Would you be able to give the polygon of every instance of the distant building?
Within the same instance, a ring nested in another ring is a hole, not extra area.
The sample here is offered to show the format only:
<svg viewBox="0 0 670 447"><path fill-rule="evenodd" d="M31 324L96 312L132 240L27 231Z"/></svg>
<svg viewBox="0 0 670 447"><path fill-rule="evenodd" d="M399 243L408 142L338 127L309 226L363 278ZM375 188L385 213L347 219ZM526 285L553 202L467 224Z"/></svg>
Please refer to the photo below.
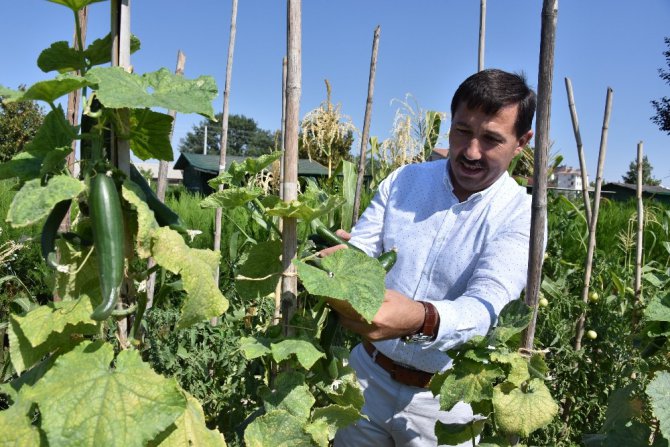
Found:
<svg viewBox="0 0 670 447"><path fill-rule="evenodd" d="M159 163L157 162L133 162L133 163L141 173L150 172L152 182L157 182L158 177ZM169 185L177 185L181 183L183 178L182 171L174 169L173 167L168 165L167 181Z"/></svg>
<svg viewBox="0 0 670 447"><path fill-rule="evenodd" d="M205 194L210 194L214 190L209 186L208 181L218 176L219 170L219 155L209 155L190 153L181 153L174 165L174 169L183 171L183 184L190 191ZM315 161L307 159L298 159L298 177L327 177L328 173L327 168ZM241 163L248 157L240 156L226 156L226 163L228 167L232 162Z"/></svg>
<svg viewBox="0 0 670 447"><path fill-rule="evenodd" d="M583 191L583 185L581 171L570 166L560 165L554 169L549 179L548 188L554 190L559 194L563 194L570 197L574 197Z"/></svg>
<svg viewBox="0 0 670 447"><path fill-rule="evenodd" d="M607 197L612 200L623 201L634 200L636 197L636 185L616 182L603 184L602 189L603 193L608 193ZM643 199L651 199L665 204L670 205L670 189L660 186L642 185L642 195Z"/></svg>

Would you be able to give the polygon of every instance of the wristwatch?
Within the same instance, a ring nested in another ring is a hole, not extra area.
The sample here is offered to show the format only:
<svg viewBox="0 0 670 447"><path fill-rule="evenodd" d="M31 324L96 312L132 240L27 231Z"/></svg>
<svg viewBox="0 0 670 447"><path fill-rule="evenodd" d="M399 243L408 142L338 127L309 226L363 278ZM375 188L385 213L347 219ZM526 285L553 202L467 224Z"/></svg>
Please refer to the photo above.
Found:
<svg viewBox="0 0 670 447"><path fill-rule="evenodd" d="M423 343L433 341L437 335L439 327L439 315L436 308L432 303L423 301L417 301L423 305L425 314L423 324L420 329L416 332L403 337L403 340L407 343Z"/></svg>

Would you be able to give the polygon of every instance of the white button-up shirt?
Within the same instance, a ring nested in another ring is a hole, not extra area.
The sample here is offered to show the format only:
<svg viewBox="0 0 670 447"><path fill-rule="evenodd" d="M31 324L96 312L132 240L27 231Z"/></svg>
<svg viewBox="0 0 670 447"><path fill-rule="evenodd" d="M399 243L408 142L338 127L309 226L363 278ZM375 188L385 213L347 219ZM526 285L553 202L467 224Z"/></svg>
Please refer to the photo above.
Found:
<svg viewBox="0 0 670 447"><path fill-rule="evenodd" d="M353 229L351 243L361 248L369 255L376 256L395 247L398 251L398 261L386 278L386 287L397 291L415 300L430 301L437 308L440 318L439 332L434 342L417 344L395 339L375 343L378 350L397 362L428 372L443 371L449 367L451 360L444 351L459 345L476 335L485 335L495 322L500 311L511 300L517 299L525 286L527 277L531 208L531 196L506 173L488 188L471 196L463 203L455 196L448 171L448 159L431 162L408 165L396 170L383 181L371 203Z"/></svg>

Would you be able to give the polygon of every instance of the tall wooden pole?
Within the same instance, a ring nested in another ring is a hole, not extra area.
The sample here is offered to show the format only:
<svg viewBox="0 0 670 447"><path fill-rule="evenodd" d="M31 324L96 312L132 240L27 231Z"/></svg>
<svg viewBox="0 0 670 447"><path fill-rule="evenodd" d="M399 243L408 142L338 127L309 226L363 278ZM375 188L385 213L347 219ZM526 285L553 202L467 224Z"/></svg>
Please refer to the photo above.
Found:
<svg viewBox="0 0 670 447"><path fill-rule="evenodd" d="M607 146L607 141L609 122L611 112L613 91L608 87L607 92L605 110L601 138L597 170L592 217L590 221L589 238L587 249L587 256L585 264L584 283L582 294L582 301L587 305L592 269L592 262L596 244L596 232L603 176L604 165ZM580 350L585 329L586 312L582 312L576 325L575 350Z"/></svg>
<svg viewBox="0 0 670 447"><path fill-rule="evenodd" d="M528 276L525 297L526 304L533 308L533 316L530 324L524 332L522 346L528 349L532 349L536 324L538 296L541 282L547 207L546 189L547 185L547 165L549 145L551 100L553 80L554 54L558 8L558 0L543 0L538 88L538 100L535 142L532 203L531 234L529 253Z"/></svg>
<svg viewBox="0 0 670 447"><path fill-rule="evenodd" d="M571 80L566 76L565 82L568 98L570 112L577 148L580 167L580 171L582 180L582 193L585 210L586 219L587 223L591 221L591 210L590 199L588 189L588 177L582 142L580 129L574 98Z"/></svg>
<svg viewBox="0 0 670 447"><path fill-rule="evenodd" d="M228 130L229 98L232 73L232 69L236 30L237 5L239 1L233 0L232 7L230 33L225 83L223 98L222 129L220 144L219 169L219 175L226 171L227 136ZM216 208L215 219L214 252L220 253L221 243L222 219L222 208ZM215 280L219 285L219 265L217 265L215 271ZM219 185L219 190L223 190L223 185Z"/></svg>
<svg viewBox="0 0 670 447"><path fill-rule="evenodd" d="M637 146L637 183L636 187L637 205L637 228L636 251L635 277L634 290L636 304L640 303L642 298L642 284L641 280L642 272L643 248L644 211L642 196L643 178L643 143L641 140ZM634 314L636 319L637 312ZM639 307L635 306L636 310ZM635 319L634 323L638 322Z"/></svg>
<svg viewBox="0 0 670 447"><path fill-rule="evenodd" d="M373 37L372 54L371 58L366 106L364 117L364 124L361 139L361 145L356 187L353 206L352 222L352 226L356 224L359 216L360 200L365 172L365 158L368 144L370 123L371 119L373 98L376 69L378 50L378 46L380 34L380 26L377 26L374 32Z"/></svg>
<svg viewBox="0 0 670 447"><path fill-rule="evenodd" d="M281 149L282 155L280 159L279 179L280 181L279 195L282 200L284 195L283 188L284 171L285 137L286 104L287 63L287 57L282 57L282 96L281 129ZM281 318L281 307L282 285L282 281L279 281L276 286L275 291L275 296L274 323L278 323ZM279 231L283 233L283 220L279 220Z"/></svg>
<svg viewBox="0 0 670 447"><path fill-rule="evenodd" d="M287 21L287 71L286 94L286 116L284 145L285 149L284 158L283 201L288 202L297 199L297 179L299 112L301 89L301 0L288 0ZM283 252L282 301L281 299L283 332L285 336L291 336L295 332L289 323L297 308L297 278L295 268L292 263L297 251L297 222L295 218L283 218Z"/></svg>
<svg viewBox="0 0 670 447"><path fill-rule="evenodd" d="M78 25L75 31L73 41L73 47L76 49L81 49L80 45L85 47L87 28L87 17L88 7L85 7L78 11ZM67 118L69 123L73 126L79 125L79 113L82 91L79 89L68 94ZM72 145L72 151L68 156L66 160L68 169L73 174L76 158L75 154L77 142L73 140ZM63 228L63 231L69 231L69 217L67 220L67 228ZM77 70L76 74L80 74Z"/></svg>
<svg viewBox="0 0 670 447"><path fill-rule="evenodd" d="M167 187L167 181L169 166L168 162L164 160L160 160L159 165L157 183L157 196L160 201L164 203ZM146 289L147 299L146 310L152 307L155 289L156 272L154 272L148 277ZM179 49L177 57L177 63L175 73L180 76L184 73L185 60L186 58L183 52ZM173 135L176 117L176 110L169 110L168 113L173 119L172 127L170 135L170 141ZM149 258L147 268L150 269L156 264L153 258Z"/></svg>
<svg viewBox="0 0 670 447"><path fill-rule="evenodd" d="M478 64L478 71L482 71L484 68L485 40L486 31L485 27L486 23L486 0L480 0L480 14L479 37Z"/></svg>

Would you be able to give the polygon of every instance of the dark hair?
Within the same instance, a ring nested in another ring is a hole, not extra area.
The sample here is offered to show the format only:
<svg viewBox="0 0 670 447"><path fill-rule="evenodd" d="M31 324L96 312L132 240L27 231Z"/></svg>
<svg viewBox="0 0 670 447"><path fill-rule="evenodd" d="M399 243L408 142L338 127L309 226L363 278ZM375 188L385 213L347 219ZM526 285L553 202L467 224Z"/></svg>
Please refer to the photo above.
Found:
<svg viewBox="0 0 670 447"><path fill-rule="evenodd" d="M463 101L469 109L482 111L488 115L495 115L502 107L515 104L519 105L515 126L516 136L520 137L531 129L536 106L536 96L534 91L528 86L524 75L510 73L497 69L486 69L470 76L459 86L454 95L451 104L452 118L458 106Z"/></svg>

